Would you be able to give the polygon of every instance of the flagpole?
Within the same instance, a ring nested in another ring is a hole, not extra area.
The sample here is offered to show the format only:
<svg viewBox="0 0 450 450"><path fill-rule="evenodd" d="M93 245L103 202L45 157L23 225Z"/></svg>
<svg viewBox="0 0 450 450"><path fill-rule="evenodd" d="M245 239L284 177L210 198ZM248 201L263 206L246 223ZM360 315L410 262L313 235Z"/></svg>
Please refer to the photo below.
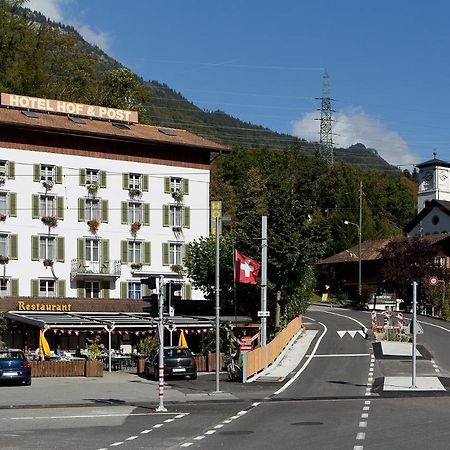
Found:
<svg viewBox="0 0 450 450"><path fill-rule="evenodd" d="M267 319L266 315L267 307L267 216L262 216L261 252L261 310L262 314L261 321L261 345L265 346L267 342Z"/></svg>

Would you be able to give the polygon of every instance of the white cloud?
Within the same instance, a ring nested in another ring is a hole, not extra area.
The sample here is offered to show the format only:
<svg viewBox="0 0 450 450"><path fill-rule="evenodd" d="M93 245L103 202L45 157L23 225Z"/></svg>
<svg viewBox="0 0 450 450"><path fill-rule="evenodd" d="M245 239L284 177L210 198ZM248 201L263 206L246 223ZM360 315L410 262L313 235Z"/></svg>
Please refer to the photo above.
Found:
<svg viewBox="0 0 450 450"><path fill-rule="evenodd" d="M407 142L396 132L388 130L386 126L380 121L370 116L360 108L351 108L351 109L340 111L333 115L333 134L334 132L333 140L336 147L341 147L346 148L357 143L362 143L367 147L376 149L382 158L394 165L410 165L419 159L417 156L410 153ZM319 117L317 112L305 113L302 118L292 122L292 134L299 137L312 141L319 141L320 120L315 120Z"/></svg>
<svg viewBox="0 0 450 450"><path fill-rule="evenodd" d="M25 6L32 10L38 11L47 17L52 20L70 25L74 27L86 41L97 46L107 52L110 47L110 35L105 32L93 30L90 25L66 17L65 12L66 7L77 2L74 0L28 0Z"/></svg>

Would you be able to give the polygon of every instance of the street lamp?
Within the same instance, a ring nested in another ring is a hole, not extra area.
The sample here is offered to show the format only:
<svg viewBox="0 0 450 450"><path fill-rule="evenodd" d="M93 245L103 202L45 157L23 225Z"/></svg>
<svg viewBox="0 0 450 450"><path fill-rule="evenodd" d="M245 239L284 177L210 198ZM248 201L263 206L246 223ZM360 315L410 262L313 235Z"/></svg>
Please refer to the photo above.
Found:
<svg viewBox="0 0 450 450"><path fill-rule="evenodd" d="M344 223L346 225L352 225L356 227L357 227L358 233L358 293L360 306L361 306L362 298L362 281L361 260L361 228L358 224L345 220Z"/></svg>
<svg viewBox="0 0 450 450"><path fill-rule="evenodd" d="M216 375L216 393L220 393L219 384L219 375L220 367L219 369L220 359L220 334L219 330L220 318L220 242L221 226L222 222L231 221L231 217L227 216L223 216L221 217L216 217L215 223L216 231L215 238L216 236L216 253L215 276L215 316L216 338L216 351L215 355Z"/></svg>

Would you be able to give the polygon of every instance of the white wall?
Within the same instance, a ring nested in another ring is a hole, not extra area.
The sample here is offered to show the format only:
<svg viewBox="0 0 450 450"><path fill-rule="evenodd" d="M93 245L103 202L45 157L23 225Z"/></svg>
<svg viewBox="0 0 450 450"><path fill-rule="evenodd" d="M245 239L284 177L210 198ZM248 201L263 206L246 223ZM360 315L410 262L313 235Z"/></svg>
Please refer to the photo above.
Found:
<svg viewBox="0 0 450 450"><path fill-rule="evenodd" d="M137 237L151 242L151 271L156 274L173 274L167 266L162 267L162 243L177 240L171 228L162 226L162 204L174 203L172 197L164 192L164 176L178 176L189 179L189 195L184 196L183 204L190 207L191 215L190 229L184 229L184 241L188 242L209 234L209 188L210 174L207 170L86 157L0 148L0 160L11 160L15 162L15 179L6 181L0 190L17 192L17 218L8 217L5 222L0 222L0 232L18 234L18 260L9 262L6 266L6 276L19 279L19 296L27 296L31 294L30 280L42 277L51 277L51 272L43 266L42 261L31 261L31 235L48 234L48 228L38 219L32 219L32 194L46 193L41 184L33 181L33 163L57 165L63 167L63 183L55 185L50 193L64 197L64 220L59 222L57 227L51 230L52 234L65 237L65 263L55 263L54 267L56 276L66 280L66 297L77 297L77 292L70 280L71 260L77 257L77 237L93 237L85 222L78 222L78 198L87 196L87 188L79 185L79 168L101 169L107 172L107 188L99 190L97 198L109 200L109 222L101 224L97 234L99 238L110 239L110 260L120 260L120 241L131 238L129 225L121 225L121 201L129 200L128 191L122 189L122 172L135 172L149 175L149 191L143 193L141 200L146 203L150 203L150 227L142 226ZM128 265L122 265L122 276L111 284L110 298L120 298L120 281L131 281L133 277ZM192 294L195 299L203 298L201 293L193 290Z"/></svg>
<svg viewBox="0 0 450 450"><path fill-rule="evenodd" d="M414 236L421 235L442 233L446 232L450 232L450 216L438 208L433 208L424 218L419 224L418 224L410 231L409 236Z"/></svg>

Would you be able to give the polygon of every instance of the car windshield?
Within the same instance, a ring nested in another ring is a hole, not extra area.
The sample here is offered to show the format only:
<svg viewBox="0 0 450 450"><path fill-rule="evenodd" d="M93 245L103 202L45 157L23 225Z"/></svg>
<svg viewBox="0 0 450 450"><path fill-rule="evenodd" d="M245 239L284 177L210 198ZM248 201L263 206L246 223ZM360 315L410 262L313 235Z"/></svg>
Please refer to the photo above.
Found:
<svg viewBox="0 0 450 450"><path fill-rule="evenodd" d="M167 358L177 358L190 357L191 353L189 349L185 348L172 348L168 349L164 349L164 357Z"/></svg>
<svg viewBox="0 0 450 450"><path fill-rule="evenodd" d="M22 352L18 351L4 351L0 352L0 359L7 359L5 358L12 359L10 358L17 359L24 359L24 355Z"/></svg>

